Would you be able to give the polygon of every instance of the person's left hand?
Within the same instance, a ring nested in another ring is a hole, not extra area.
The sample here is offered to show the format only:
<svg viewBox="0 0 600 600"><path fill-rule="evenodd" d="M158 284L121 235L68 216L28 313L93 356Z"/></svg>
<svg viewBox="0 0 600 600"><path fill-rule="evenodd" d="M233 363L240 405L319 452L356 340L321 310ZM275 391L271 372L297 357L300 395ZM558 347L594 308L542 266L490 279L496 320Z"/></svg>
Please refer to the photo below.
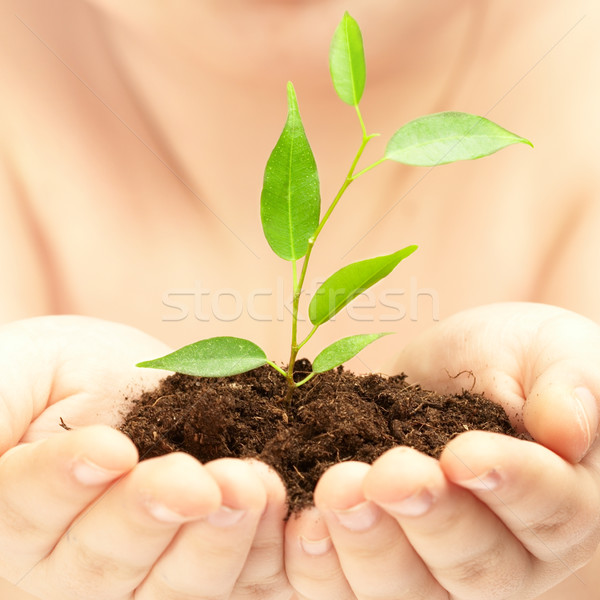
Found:
<svg viewBox="0 0 600 600"><path fill-rule="evenodd" d="M568 577L593 557L600 539L600 445L597 441L600 388L600 327L585 318L554 307L528 304L502 304L466 311L443 322L408 346L402 354L399 368L425 387L446 393L473 387L504 406L516 427L529 432L537 442L477 431L465 432L447 444L439 462L404 446L390 450L371 466L357 462L337 464L324 474L315 492L315 508L288 522L286 545L287 572L293 586L305 600L350 599L412 600L419 597L427 600L533 599ZM580 582L581 598L592 598L596 592Z"/></svg>

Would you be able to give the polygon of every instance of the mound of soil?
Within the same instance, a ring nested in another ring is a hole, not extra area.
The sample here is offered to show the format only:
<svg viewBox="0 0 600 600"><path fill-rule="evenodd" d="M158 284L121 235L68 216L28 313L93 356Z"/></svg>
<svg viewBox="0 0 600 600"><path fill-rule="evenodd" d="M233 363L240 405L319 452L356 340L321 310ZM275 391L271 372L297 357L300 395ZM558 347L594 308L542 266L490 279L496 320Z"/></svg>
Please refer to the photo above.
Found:
<svg viewBox="0 0 600 600"><path fill-rule="evenodd" d="M283 403L286 390L284 379L270 367L265 366L250 372L222 379L206 379L177 374L167 377L158 388L136 399L121 428L133 441L144 459L176 451L187 452L203 462L223 457L255 457L270 465L279 473L287 487L291 513L312 504L312 493L321 474L334 463L355 460L371 463L386 450L399 445L406 445L437 458L448 441L462 432L474 429L516 435L503 409L482 396L466 392L443 396L406 383L406 376L356 375L341 368L319 375L296 390L292 405L288 410ZM303 360L297 362L297 377L302 378L310 371L310 362Z"/></svg>

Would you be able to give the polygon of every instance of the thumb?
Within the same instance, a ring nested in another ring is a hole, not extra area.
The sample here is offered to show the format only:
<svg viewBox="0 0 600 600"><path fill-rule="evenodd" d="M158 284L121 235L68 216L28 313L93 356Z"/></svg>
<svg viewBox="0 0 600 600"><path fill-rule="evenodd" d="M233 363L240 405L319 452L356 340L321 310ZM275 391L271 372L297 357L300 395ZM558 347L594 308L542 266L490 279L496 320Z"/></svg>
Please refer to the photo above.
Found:
<svg viewBox="0 0 600 600"><path fill-rule="evenodd" d="M591 320L557 307L528 303L502 303L467 310L448 318L407 346L401 354L399 367L423 385L442 393L448 393L472 386L467 376L471 376L473 392L481 392L503 406L515 427L527 430L535 440L570 461L577 462L585 455L597 437L599 422L598 402L600 398L600 327Z"/></svg>
<svg viewBox="0 0 600 600"><path fill-rule="evenodd" d="M600 327L594 322L574 313L562 311L541 321L535 334L529 341L525 341L523 366L521 382L525 400L523 408L523 424L535 440L572 462L578 462L588 451L598 435L599 418L598 401L600 397Z"/></svg>
<svg viewBox="0 0 600 600"><path fill-rule="evenodd" d="M597 397L600 397L600 384L580 369L574 369L569 360L551 365L536 378L527 396L523 412L524 425L536 441L544 445L571 462L577 462L582 459L597 438L599 421Z"/></svg>

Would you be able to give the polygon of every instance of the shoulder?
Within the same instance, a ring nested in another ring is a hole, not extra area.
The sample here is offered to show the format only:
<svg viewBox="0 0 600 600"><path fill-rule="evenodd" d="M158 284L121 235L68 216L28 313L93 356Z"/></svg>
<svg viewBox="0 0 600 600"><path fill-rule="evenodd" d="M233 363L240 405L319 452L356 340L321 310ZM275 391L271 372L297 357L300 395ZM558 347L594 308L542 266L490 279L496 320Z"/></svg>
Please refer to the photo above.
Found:
<svg viewBox="0 0 600 600"><path fill-rule="evenodd" d="M119 119L132 120L122 107L126 104L121 79L113 63L101 20L85 1L55 0L51 3L34 0L20 0L17 10L9 0L0 0L5 17L0 24L0 70L3 86L0 96L0 151L20 178L26 195L45 204L55 195L61 196L73 187L73 176L86 169L83 178L96 168L101 160L112 165L121 138L126 137Z"/></svg>
<svg viewBox="0 0 600 600"><path fill-rule="evenodd" d="M511 77L505 79L505 91L498 99L493 111L502 115L502 119L515 124L517 130L534 143L534 150L526 157L532 171L533 194L538 196L538 208L546 212L552 209L564 213L580 212L583 204L600 192L600 172L597 165L597 116L600 103L600 79L596 75L600 70L600 21L597 15L585 10L581 2L564 3L551 0L525 21L516 35L511 50Z"/></svg>
<svg viewBox="0 0 600 600"><path fill-rule="evenodd" d="M102 35L100 22L86 2L75 2L68 0L54 0L50 3L33 0L0 0L0 69L3 81L3 92L0 96L0 124L2 136L17 144L15 151L19 150L19 140L33 136L43 139L44 135L52 135L64 124L72 124L88 100L93 97L99 75L99 64L107 62L100 46Z"/></svg>

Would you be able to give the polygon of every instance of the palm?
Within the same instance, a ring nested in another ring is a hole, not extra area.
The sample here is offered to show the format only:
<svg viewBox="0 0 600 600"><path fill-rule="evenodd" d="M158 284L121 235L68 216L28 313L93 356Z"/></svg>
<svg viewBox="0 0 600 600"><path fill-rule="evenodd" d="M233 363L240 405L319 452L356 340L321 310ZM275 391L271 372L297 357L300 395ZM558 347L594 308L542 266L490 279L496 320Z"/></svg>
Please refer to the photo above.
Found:
<svg viewBox="0 0 600 600"><path fill-rule="evenodd" d="M144 387L154 386L164 373L140 369L134 365L141 360L166 351L166 345L130 327L89 318L88 317L46 317L17 322L0 329L0 360L4 375L0 384L1 410L11 416L6 435L1 437L0 452L16 443L34 441L62 431L60 424L61 419L71 427L99 424L116 425L120 419L128 398Z"/></svg>
<svg viewBox="0 0 600 600"><path fill-rule="evenodd" d="M591 433L596 431L598 423L594 398L590 397L584 409L590 420L590 434L582 436L580 415L573 412L573 391L584 387L599 395L600 377L596 366L600 363L600 327L586 318L556 307L524 303L507 303L485 306L468 310L447 319L421 336L403 350L397 367L424 386L444 393L472 387L502 405L516 427L527 430L535 439L563 457L577 461L589 447Z"/></svg>

